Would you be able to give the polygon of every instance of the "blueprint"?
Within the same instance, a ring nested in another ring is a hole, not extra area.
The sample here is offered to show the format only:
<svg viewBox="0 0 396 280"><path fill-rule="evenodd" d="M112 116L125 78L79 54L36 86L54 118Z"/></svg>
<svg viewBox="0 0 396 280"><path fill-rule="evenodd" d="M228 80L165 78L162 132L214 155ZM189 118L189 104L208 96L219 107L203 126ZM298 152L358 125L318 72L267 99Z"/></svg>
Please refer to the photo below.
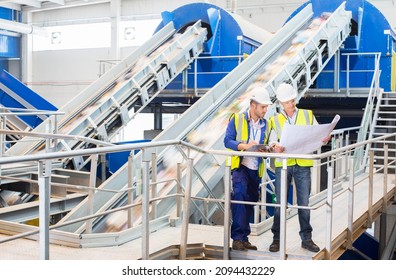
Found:
<svg viewBox="0 0 396 280"><path fill-rule="evenodd" d="M332 131L338 122L341 116L336 115L331 123L326 124L310 125L306 125L302 126L298 125L293 125L286 123L284 125L281 136L280 143L281 146L285 147L285 153L300 154L307 154L312 153L320 149L323 144L322 140L326 138Z"/></svg>

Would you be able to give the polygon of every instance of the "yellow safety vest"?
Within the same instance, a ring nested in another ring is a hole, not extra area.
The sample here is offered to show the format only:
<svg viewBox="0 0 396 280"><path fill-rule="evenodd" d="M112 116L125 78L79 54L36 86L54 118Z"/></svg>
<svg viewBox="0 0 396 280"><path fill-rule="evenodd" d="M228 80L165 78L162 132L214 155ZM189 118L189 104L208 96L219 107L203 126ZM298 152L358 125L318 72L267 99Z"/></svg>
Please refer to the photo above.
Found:
<svg viewBox="0 0 396 280"><path fill-rule="evenodd" d="M239 142L244 143L248 143L249 138L248 127L249 125L245 117L244 113L240 114L235 114L230 118L234 117L235 128L237 133L236 134L236 140ZM242 157L238 156L232 156L231 159L231 170L238 168L239 168L240 164L242 160ZM264 120L266 123L266 129L264 139L264 143L267 143L268 138L271 128L268 121ZM258 168L258 174L260 178L263 176L264 170L264 160L261 160L261 161Z"/></svg>
<svg viewBox="0 0 396 280"><path fill-rule="evenodd" d="M313 114L311 110L298 109L295 125L313 125ZM282 113L276 115L271 117L270 120L271 128L276 132L278 140L279 141L286 118ZM287 166L292 166L296 165L302 166L309 167L313 166L313 160L303 159L294 159L292 158L287 160ZM275 159L275 167L282 167L282 161Z"/></svg>

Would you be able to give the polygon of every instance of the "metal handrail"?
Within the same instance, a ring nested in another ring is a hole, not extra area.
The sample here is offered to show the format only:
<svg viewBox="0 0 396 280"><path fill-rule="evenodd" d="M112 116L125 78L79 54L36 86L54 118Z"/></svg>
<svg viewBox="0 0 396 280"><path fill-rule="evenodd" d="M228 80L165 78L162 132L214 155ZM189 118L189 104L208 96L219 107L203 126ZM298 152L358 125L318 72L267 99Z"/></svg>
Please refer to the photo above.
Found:
<svg viewBox="0 0 396 280"><path fill-rule="evenodd" d="M330 158L334 155L350 151L387 138L396 137L396 133L391 134L364 141L335 149L335 150L323 153L306 155L304 154L287 154L269 153L247 152L242 152L219 150L205 150L183 141L177 140L170 141L152 142L120 145L109 147L92 148L83 150L78 150L62 152L51 152L40 155L32 155L18 156L6 158L0 158L0 164L20 163L26 161L36 161L41 162L62 157L68 157L106 153L124 151L129 151L139 149L151 149L155 147L173 145L181 145L201 153L226 156L238 155L273 158L281 158L286 161L288 157L295 158L315 159ZM188 189L192 185L188 183L185 187L185 192L183 196L186 197L187 192L188 201L194 198ZM333 187L328 188L328 196L330 200L334 200ZM188 223L188 219L184 219L182 225L184 233L187 233ZM299 206L288 206L283 203L278 204L273 204L270 206L276 206L292 208L299 208ZM66 223L71 223L96 217L98 213L95 215L91 215L82 219L78 219L74 221L69 221ZM142 242L148 243L149 234L142 234ZM228 203L226 199L210 199L207 201L217 201L221 203ZM326 243L326 248L330 251L327 253L331 254L331 237L329 237L330 243ZM281 258L286 258L285 247L282 245ZM149 207L150 202L160 198L156 198L142 203L146 207ZM143 230L148 233L147 227L149 226L147 221L144 221ZM39 177L39 184L40 188L46 187L44 182ZM147 189L151 183L146 184L143 189L147 196ZM318 205L314 206L309 206L304 208L311 209L317 209ZM191 160L190 167L187 171L193 173L192 162ZM119 211L119 209L127 209L125 207L110 210L110 212L115 211ZM231 200L229 203L240 203L251 204L244 202L239 202ZM268 203L250 203L257 205L268 205ZM49 244L40 239L40 242L49 246ZM332 182L329 181L329 186L332 186ZM286 229L284 224L282 230ZM351 172L352 177L355 171ZM44 211L41 207L39 211ZM148 175L146 173L146 181ZM147 215L144 219L148 219ZM190 174L190 179L193 174ZM148 209L143 211L148 211Z"/></svg>

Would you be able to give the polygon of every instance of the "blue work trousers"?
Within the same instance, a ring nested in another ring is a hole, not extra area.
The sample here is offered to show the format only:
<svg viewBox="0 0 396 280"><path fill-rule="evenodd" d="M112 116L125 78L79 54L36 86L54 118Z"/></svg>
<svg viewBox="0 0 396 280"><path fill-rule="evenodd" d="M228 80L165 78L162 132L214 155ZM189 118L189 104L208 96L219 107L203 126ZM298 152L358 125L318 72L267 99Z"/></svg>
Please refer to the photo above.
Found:
<svg viewBox="0 0 396 280"><path fill-rule="evenodd" d="M287 192L289 195L289 189L291 185L291 180L294 178L296 188L297 202L298 206L308 206L309 202L309 198L311 189L311 172L310 167L304 167L296 165L292 166L287 166ZM312 239L312 228L310 224L310 209L298 209L298 215L300 227L300 231L299 234L302 240L308 240ZM280 240L280 208L275 206L274 215L274 220L272 228L273 238L275 240ZM281 172L282 168L278 167L275 172L276 174L275 187L276 193L277 203L280 203L281 191Z"/></svg>
<svg viewBox="0 0 396 280"><path fill-rule="evenodd" d="M231 200L247 201L252 202L257 202L259 198L259 187L261 179L259 178L257 170L252 170L248 168L242 165L237 169L232 170L232 187ZM248 237L251 231L249 223L253 213L254 206L250 205L233 203L231 206L232 216L231 237L233 240L248 241Z"/></svg>

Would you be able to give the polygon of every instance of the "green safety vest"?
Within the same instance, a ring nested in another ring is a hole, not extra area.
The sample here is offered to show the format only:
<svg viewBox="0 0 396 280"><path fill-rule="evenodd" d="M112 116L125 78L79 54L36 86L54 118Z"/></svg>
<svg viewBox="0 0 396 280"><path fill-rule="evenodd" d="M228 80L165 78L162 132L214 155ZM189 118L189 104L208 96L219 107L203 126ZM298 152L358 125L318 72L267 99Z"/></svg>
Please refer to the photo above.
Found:
<svg viewBox="0 0 396 280"><path fill-rule="evenodd" d="M235 127L237 133L236 134L236 139L237 141L245 144L248 143L249 138L248 127L249 125L245 117L244 113L240 114L235 114L230 118L234 117ZM238 168L239 168L240 164L242 160L242 157L238 156L232 156L231 159L231 170ZM264 139L264 143L267 143L268 138L271 128L270 123L265 120L263 120L267 122L266 125L266 129ZM264 170L264 161L259 159L260 163L258 169L258 174L260 178L263 176Z"/></svg>
<svg viewBox="0 0 396 280"><path fill-rule="evenodd" d="M298 109L295 125L313 125L313 114L311 110ZM286 118L283 114L280 113L270 118L271 128L276 132L278 140L279 141ZM294 159L292 158L287 160L287 166L292 166L296 165L302 166L309 167L313 166L313 160L305 159ZM275 158L275 167L282 167L282 161Z"/></svg>

